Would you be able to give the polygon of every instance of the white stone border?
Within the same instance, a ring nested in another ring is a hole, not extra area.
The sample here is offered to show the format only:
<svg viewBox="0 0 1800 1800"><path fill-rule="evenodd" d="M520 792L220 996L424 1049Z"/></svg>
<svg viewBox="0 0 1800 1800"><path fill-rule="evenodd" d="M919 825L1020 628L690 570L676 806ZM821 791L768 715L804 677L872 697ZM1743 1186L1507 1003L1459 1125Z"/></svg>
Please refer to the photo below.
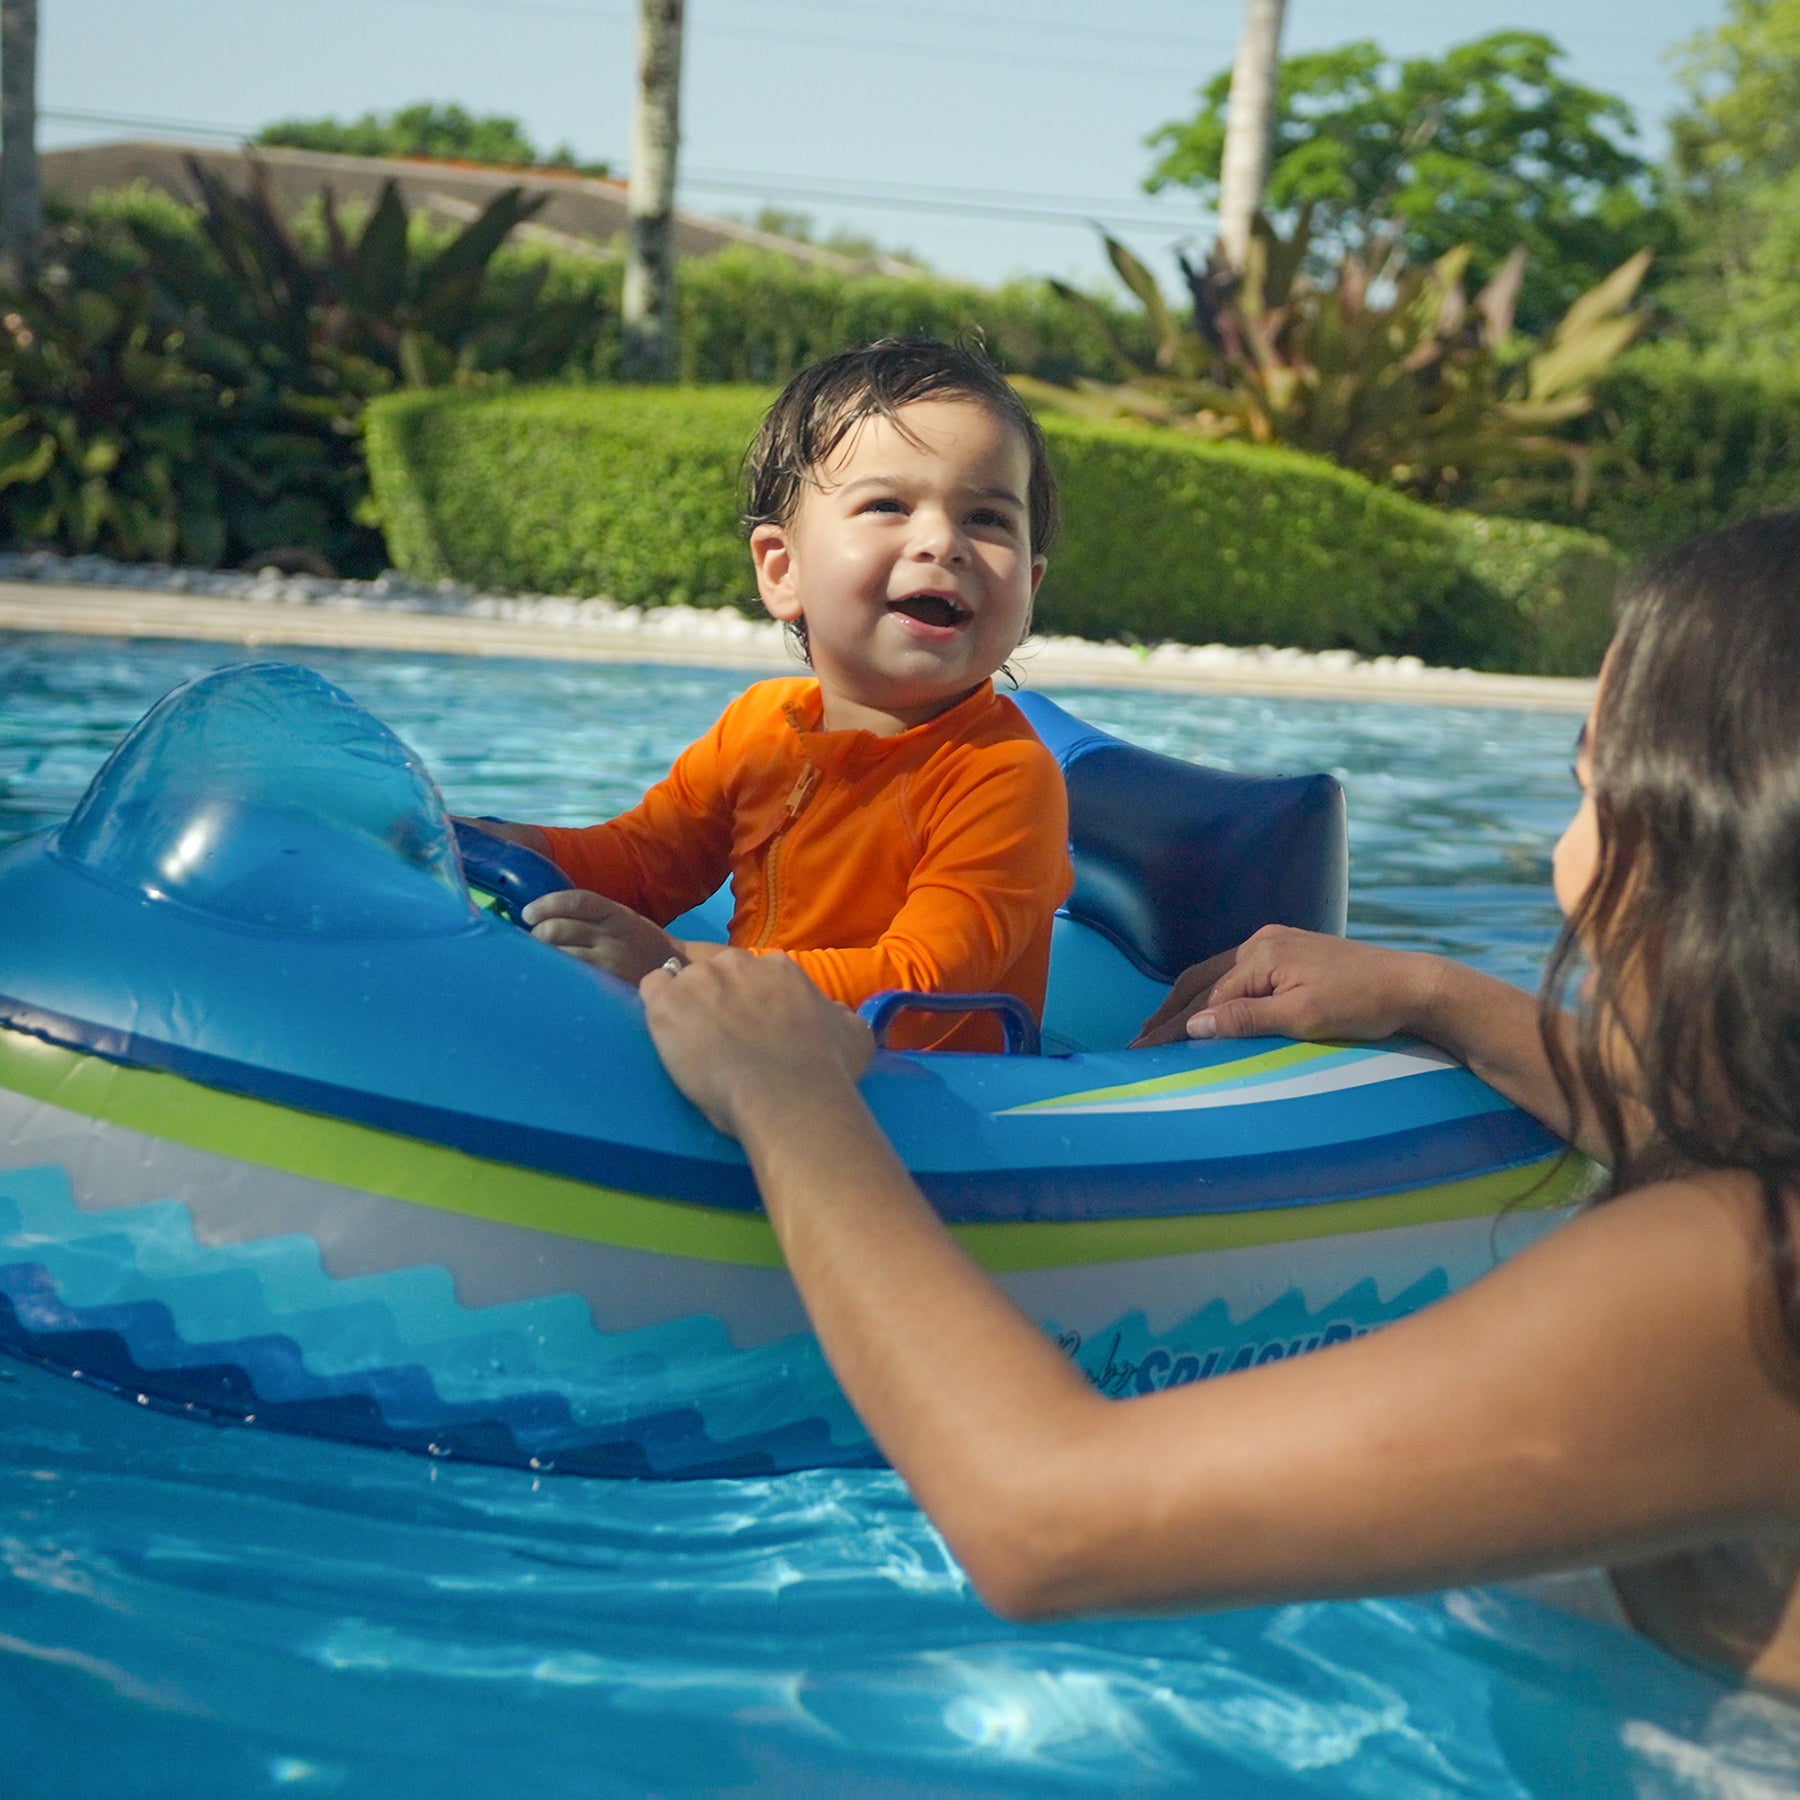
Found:
<svg viewBox="0 0 1800 1800"><path fill-rule="evenodd" d="M0 630L236 643L248 647L343 647L469 655L699 665L781 673L799 667L779 626L728 609L622 607L604 599L483 595L449 583L421 585L394 574L362 583L293 575L184 569L37 554L0 553ZM1048 636L1031 638L1012 660L1022 680L1035 687L1097 685L1166 691L1586 711L1594 694L1591 680L1501 675L1425 666L1417 657L1361 657L1352 652L1169 644L1147 647Z"/></svg>

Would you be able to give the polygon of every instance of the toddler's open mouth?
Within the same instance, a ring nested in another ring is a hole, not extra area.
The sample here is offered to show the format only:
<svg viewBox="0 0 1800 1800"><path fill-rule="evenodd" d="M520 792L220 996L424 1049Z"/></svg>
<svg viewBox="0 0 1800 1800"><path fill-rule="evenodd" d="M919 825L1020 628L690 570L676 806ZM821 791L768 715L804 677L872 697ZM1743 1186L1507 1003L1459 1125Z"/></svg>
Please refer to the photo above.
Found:
<svg viewBox="0 0 1800 1800"><path fill-rule="evenodd" d="M953 595L924 592L905 596L888 602L888 611L901 614L922 624L939 629L952 629L962 625L971 617L971 609Z"/></svg>

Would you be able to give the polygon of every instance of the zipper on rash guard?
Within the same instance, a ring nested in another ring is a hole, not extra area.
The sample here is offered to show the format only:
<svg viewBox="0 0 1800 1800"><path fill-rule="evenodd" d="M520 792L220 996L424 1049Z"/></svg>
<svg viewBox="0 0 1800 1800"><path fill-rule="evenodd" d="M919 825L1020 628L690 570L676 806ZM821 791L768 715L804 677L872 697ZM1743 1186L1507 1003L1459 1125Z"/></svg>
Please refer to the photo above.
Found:
<svg viewBox="0 0 1800 1800"><path fill-rule="evenodd" d="M778 902L777 874L782 842L820 780L820 769L809 761L800 773L785 803L785 815L770 842L764 869L765 899L765 923L757 941L757 949L767 948L775 927Z"/></svg>

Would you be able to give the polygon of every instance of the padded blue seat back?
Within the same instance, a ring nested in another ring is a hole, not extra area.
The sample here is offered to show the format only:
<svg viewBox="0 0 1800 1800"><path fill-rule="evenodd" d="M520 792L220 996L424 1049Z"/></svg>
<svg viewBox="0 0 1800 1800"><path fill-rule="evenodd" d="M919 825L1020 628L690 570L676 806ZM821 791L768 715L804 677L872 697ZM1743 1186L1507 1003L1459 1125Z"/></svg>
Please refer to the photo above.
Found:
<svg viewBox="0 0 1800 1800"><path fill-rule="evenodd" d="M1346 809L1341 785L1328 774L1267 777L1216 771L1129 744L1078 720L1041 694L1025 691L1013 697L1062 766L1069 797L1074 887L1059 923L1045 1027L1061 1040L1096 1048L1099 1040L1125 1041L1124 1013L1143 1017L1143 1001L1188 966L1239 943L1264 924L1281 923L1340 935L1345 928L1348 880ZM1124 982L1120 1018L1101 1024L1094 1008L1106 989L1094 947L1066 929L1071 923L1105 939L1146 983Z"/></svg>

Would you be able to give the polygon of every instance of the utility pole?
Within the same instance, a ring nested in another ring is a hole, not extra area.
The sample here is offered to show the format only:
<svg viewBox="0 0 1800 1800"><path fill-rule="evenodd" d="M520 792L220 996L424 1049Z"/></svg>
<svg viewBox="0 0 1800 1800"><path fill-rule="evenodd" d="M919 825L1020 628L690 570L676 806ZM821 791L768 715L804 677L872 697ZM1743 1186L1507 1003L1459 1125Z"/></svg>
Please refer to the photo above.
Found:
<svg viewBox="0 0 1800 1800"><path fill-rule="evenodd" d="M1247 0L1245 21L1230 84L1220 182L1219 246L1223 261L1239 272L1245 267L1253 220L1261 206L1268 178L1274 127L1280 40L1284 22L1285 0Z"/></svg>
<svg viewBox="0 0 1800 1800"><path fill-rule="evenodd" d="M0 258L10 279L35 276L41 266L43 250L43 213L36 143L36 78L38 19L37 0L0 0Z"/></svg>
<svg viewBox="0 0 1800 1800"><path fill-rule="evenodd" d="M673 220L679 138L679 92L684 0L639 0L636 91L633 116L628 195L628 244L623 296L623 372L629 380L670 380L675 370L675 256Z"/></svg>

